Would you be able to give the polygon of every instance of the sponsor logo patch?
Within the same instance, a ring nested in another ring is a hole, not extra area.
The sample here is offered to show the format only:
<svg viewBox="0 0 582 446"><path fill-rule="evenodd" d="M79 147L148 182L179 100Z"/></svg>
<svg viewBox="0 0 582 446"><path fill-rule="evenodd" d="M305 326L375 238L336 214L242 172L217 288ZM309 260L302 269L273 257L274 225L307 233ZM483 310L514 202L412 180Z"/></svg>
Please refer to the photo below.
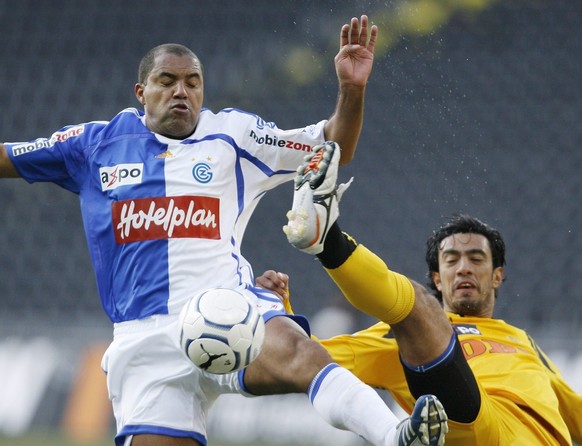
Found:
<svg viewBox="0 0 582 446"><path fill-rule="evenodd" d="M268 122L257 116L256 117L256 127L260 129L270 128L274 128L275 126L276 125L272 122Z"/></svg>
<svg viewBox="0 0 582 446"><path fill-rule="evenodd" d="M459 335L469 334L476 335L480 335L482 334L475 324L454 324L454 328Z"/></svg>
<svg viewBox="0 0 582 446"><path fill-rule="evenodd" d="M58 142L63 142L72 137L78 136L84 132L84 125L77 126L74 126L66 130L53 133L50 138L40 138L31 142L19 144L12 147L12 152L14 157L18 156L38 150L51 147Z"/></svg>
<svg viewBox="0 0 582 446"><path fill-rule="evenodd" d="M297 151L302 151L308 153L312 151L312 146L308 144L304 144L302 143L289 140L280 139L276 136L267 134L259 135L252 130L251 131L249 136L254 139L257 144L267 145L282 148L286 148Z"/></svg>
<svg viewBox="0 0 582 446"><path fill-rule="evenodd" d="M143 163L129 163L125 164L118 164L120 165L102 167L99 169L101 186L103 191L115 189L118 187L133 184L139 184L142 182L143 172Z"/></svg>
<svg viewBox="0 0 582 446"><path fill-rule="evenodd" d="M155 158L160 159L170 158L174 158L174 154L169 150L165 150L167 151L161 153L157 155L155 155Z"/></svg>
<svg viewBox="0 0 582 446"><path fill-rule="evenodd" d="M203 163L196 163L192 170L192 174L195 180L203 184L210 182L213 176L210 165Z"/></svg>
<svg viewBox="0 0 582 446"><path fill-rule="evenodd" d="M218 240L220 236L219 213L220 200L216 197L196 196L179 196L177 197L162 197L130 200L115 202L112 206L112 216L116 242L122 244L139 241L178 238L197 238Z"/></svg>

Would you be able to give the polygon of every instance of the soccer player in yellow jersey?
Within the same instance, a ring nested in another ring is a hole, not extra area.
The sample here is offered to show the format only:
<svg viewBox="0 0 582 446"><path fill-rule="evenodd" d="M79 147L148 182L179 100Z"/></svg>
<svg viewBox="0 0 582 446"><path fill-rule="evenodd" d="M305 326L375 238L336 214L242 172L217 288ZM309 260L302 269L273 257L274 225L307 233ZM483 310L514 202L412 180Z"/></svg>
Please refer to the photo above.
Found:
<svg viewBox="0 0 582 446"><path fill-rule="evenodd" d="M352 305L382 321L365 330L320 341L332 355L333 359L372 386L387 389L408 413L413 408L415 397L428 393L436 395L444 405L449 418L449 430L445 444L458 446L489 445L571 445L573 440L582 444L582 398L568 386L553 363L524 331L492 316L498 290L504 280L505 246L500 233L477 219L464 215L456 216L434 232L427 242L426 258L429 270L430 284L437 298L423 286L393 271L375 254L341 231L336 221L339 214L338 203L347 185L336 187L339 146L326 142L325 155L317 159L308 159L298 170L292 211L288 212L289 223L284 229L291 244L303 251L315 255ZM256 279L259 285L272 289L288 302L288 275L271 271Z"/></svg>

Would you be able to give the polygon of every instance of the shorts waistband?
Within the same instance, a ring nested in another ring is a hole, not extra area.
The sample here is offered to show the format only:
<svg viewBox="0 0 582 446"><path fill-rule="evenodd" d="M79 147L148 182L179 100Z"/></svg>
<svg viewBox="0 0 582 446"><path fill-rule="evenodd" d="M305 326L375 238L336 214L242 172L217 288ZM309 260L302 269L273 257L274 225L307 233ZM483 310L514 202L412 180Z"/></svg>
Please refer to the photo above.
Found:
<svg viewBox="0 0 582 446"><path fill-rule="evenodd" d="M179 316L175 314L171 315L154 315L146 318L114 323L113 328L113 335L139 332L155 328L160 328L165 327L177 321Z"/></svg>

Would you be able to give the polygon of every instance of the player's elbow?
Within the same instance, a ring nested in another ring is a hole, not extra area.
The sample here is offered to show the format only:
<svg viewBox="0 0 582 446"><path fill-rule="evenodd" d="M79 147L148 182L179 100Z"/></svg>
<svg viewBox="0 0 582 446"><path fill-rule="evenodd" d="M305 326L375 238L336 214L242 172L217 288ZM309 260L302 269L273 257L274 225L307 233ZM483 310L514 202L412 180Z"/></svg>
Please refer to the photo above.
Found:
<svg viewBox="0 0 582 446"><path fill-rule="evenodd" d="M350 163L353 159L354 158L353 153L345 153L342 151L341 157L339 162L340 166L346 165Z"/></svg>
<svg viewBox="0 0 582 446"><path fill-rule="evenodd" d="M6 147L2 144L0 144L0 177L10 177L14 178L19 177L19 175L10 158L8 155Z"/></svg>

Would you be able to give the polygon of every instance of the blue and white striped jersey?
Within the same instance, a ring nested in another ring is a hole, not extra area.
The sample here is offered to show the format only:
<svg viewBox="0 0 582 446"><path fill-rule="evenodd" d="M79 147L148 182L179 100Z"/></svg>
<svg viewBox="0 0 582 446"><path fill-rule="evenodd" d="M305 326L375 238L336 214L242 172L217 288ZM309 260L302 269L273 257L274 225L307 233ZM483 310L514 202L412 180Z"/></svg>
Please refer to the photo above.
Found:
<svg viewBox="0 0 582 446"><path fill-rule="evenodd" d="M198 292L214 286L234 287L253 284L253 271L239 249L250 217L264 193L282 183L293 179L296 168L314 145L324 142L324 121L304 128L284 131L252 114L235 109L225 109L217 113L203 109L195 132L186 140L174 140L152 133L144 124L143 112L128 107L108 122L98 121L64 127L49 137L23 143L6 143L7 151L20 175L29 182L53 182L79 195L84 226L104 310L113 322L139 319L156 314L177 314L188 299Z"/></svg>

